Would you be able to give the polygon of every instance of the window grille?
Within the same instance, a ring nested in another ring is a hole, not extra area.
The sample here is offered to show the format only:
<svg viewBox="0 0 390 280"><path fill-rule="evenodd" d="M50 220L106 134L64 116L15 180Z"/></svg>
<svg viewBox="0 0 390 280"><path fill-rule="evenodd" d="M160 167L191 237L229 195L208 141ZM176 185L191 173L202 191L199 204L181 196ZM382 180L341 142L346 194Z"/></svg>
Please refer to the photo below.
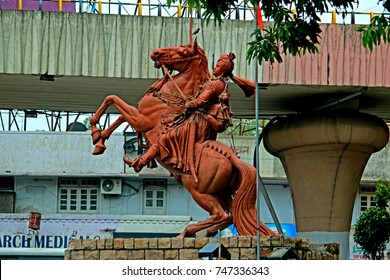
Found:
<svg viewBox="0 0 390 280"><path fill-rule="evenodd" d="M166 184L167 186L166 180L152 179L144 179L144 202L143 213L146 215L166 215Z"/></svg>
<svg viewBox="0 0 390 280"><path fill-rule="evenodd" d="M98 185L99 182L98 179L85 179L63 178L59 178L59 198L58 213L98 213L98 194L99 190Z"/></svg>
<svg viewBox="0 0 390 280"><path fill-rule="evenodd" d="M365 210L371 207L375 207L376 206L376 202L374 200L376 188L375 186L361 186L360 191L360 214ZM390 211L390 206L389 205L386 209Z"/></svg>

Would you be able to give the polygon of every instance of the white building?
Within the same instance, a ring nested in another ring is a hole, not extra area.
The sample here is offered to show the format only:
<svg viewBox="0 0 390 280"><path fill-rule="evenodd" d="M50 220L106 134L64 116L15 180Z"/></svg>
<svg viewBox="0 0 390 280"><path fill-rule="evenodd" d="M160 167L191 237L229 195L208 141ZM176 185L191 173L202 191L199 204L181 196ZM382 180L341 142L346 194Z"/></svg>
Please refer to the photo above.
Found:
<svg viewBox="0 0 390 280"><path fill-rule="evenodd" d="M1 131L0 136L1 153L0 162L0 259L19 258L62 258L70 238L149 237L168 236L176 236L190 223L196 222L207 218L208 214L195 203L185 188L179 184L163 168L149 169L145 168L138 174L127 167L122 160L125 148L131 158L137 157L137 146L134 135L125 135L115 132L106 143L107 149L103 155L97 156L92 155L93 146L89 132L27 132ZM278 219L288 235L294 234L294 216L292 199L283 168L279 160L260 148L260 172ZM356 200L353 223L364 208L369 207L377 179L389 178L388 164L390 151L386 149L373 155L366 169L359 194ZM235 148L243 160L253 164L255 139L251 137L237 136L233 137L221 136L220 140ZM262 220L272 226L274 221L264 199L262 197L260 211ZM29 230L30 211L41 213L40 230ZM359 252L351 238L349 258L359 258ZM114 185L111 190L103 187L106 179Z"/></svg>

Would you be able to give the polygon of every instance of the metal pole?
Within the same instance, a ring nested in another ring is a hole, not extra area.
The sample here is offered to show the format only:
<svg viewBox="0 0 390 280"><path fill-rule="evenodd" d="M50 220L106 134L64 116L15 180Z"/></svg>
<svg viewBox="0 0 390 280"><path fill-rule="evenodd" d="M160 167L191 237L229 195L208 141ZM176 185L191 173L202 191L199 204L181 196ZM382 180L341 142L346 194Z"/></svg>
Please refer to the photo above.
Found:
<svg viewBox="0 0 390 280"><path fill-rule="evenodd" d="M256 178L257 200L257 226L260 226L260 193L259 170L259 149L258 151L259 143L259 129L258 125L259 119L259 103L258 76L258 60L256 56L254 60L255 66L255 106L256 128L255 132L256 136L256 143L257 151L255 155L256 165ZM260 260L261 250L260 241L260 229L258 229L257 232L257 260ZM255 31L258 27L257 20L258 16L257 7L255 7Z"/></svg>

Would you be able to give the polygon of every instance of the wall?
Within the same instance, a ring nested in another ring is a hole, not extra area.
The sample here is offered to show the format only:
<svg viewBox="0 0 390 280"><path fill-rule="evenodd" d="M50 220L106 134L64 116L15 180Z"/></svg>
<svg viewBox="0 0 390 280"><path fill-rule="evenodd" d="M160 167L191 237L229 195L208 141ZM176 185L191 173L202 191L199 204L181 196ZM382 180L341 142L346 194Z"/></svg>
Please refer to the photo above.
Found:
<svg viewBox="0 0 390 280"><path fill-rule="evenodd" d="M106 143L107 149L103 155L97 156L92 155L93 147L89 132L0 132L0 145L7 148L1 150L0 175L15 176L15 189L17 193L16 206L16 213L27 213L32 210L47 213L56 213L57 205L57 181L59 176L87 176L100 177L109 176L122 177L124 181L142 192L142 177L162 177L168 179L169 201L167 212L171 215L186 215L192 213L194 220L205 219L207 215L193 200L186 189L181 185L176 183L163 168L151 169L146 168L139 174L125 167L122 160L124 137L122 133L114 133ZM290 191L288 187L283 167L279 159L268 154L261 144L260 155L260 172L281 223L294 223L293 210ZM142 209L142 193L135 193L129 186L123 185L123 197L101 197L102 214L140 214ZM376 180L390 177L390 171L384 167L390 165L390 145L384 149L372 155L363 174L363 180ZM241 159L252 164L254 152L254 137L225 136L219 135L218 140L236 148ZM261 210L262 219L269 224L273 222L265 202L261 198ZM130 156L134 158L138 155L134 153Z"/></svg>
<svg viewBox="0 0 390 280"><path fill-rule="evenodd" d="M124 78L128 77L154 79L159 77L160 72L143 62L149 61L149 53L142 50L151 50L159 46L172 46L188 42L189 18L103 15L80 13L56 13L0 10L0 25L13 26L0 33L0 44L5 55L0 55L0 73L10 73L37 74L46 73L56 75L112 77ZM374 49L372 53L363 47L355 25L321 24L322 32L318 54L293 57L286 56L283 63L271 65L268 61L259 66L259 83L282 84L384 86L389 86L390 81L388 77L389 69L390 49L388 45L382 44ZM206 24L204 20L193 18L193 26L199 26L202 31L198 36L198 41L209 56L214 55L217 59L222 53L234 52L238 58L246 58L247 45L238 42L250 42L254 27L252 21L225 20L223 25ZM235 75L254 80L253 66L244 59L237 59L235 69ZM50 29L44 27L50 23ZM212 58L209 62L211 68Z"/></svg>
<svg viewBox="0 0 390 280"><path fill-rule="evenodd" d="M255 151L255 138L252 136L233 136L219 135L217 140L224 143L230 147L234 147L240 158L240 159L253 165L254 161ZM268 153L265 149L262 143L260 143L259 155L260 167L260 175L265 178L285 178L286 176L281 161L277 158Z"/></svg>
<svg viewBox="0 0 390 280"><path fill-rule="evenodd" d="M120 134L112 137L106 142L109 147L103 155L99 156L92 156L93 147L90 132L0 132L0 144L7 149L2 149L0 165L0 174L5 174L9 176L16 175L42 175L46 176L55 175L94 175L98 174L111 176L124 174L124 165L122 160L123 154L123 135Z"/></svg>
<svg viewBox="0 0 390 280"><path fill-rule="evenodd" d="M15 191L17 195L15 213L27 213L31 211L38 211L42 213L57 213L58 178L70 176L83 177L122 177L122 181L132 186L123 184L123 194L119 197L106 197L100 196L100 214L142 214L142 178L153 177L167 178L168 182L168 201L167 215L189 215L195 220L202 220L207 218L208 214L195 203L185 188L174 180L164 168L160 167L153 169L145 168L138 174L124 165L122 158L124 153L123 146L125 139L122 133L114 133L106 142L107 149L103 155L96 156L92 155L93 146L89 132L0 132L0 145L7 148L1 150L0 175L15 176ZM276 210L282 223L293 223L293 215L289 189L282 184L267 184L267 189L275 205L280 203ZM254 152L254 137L232 137L220 135L218 140L236 148L241 159L251 164ZM262 147L260 152L261 162L261 175L265 178L283 177L283 168L279 160L266 152ZM274 223L265 202L262 198L260 209L265 222ZM138 155L134 152L129 156L134 159Z"/></svg>
<svg viewBox="0 0 390 280"><path fill-rule="evenodd" d="M96 217L90 216L86 221L96 223L103 222L97 217L106 215L110 220L116 215L142 215L142 178L147 177L162 177L168 179L168 201L167 215L180 216L189 216L194 221L206 219L209 215L195 203L185 188L181 185L176 183L163 168L142 171L139 175L130 170L124 169L122 160L124 137L122 133L115 133L107 142L107 152L100 156L92 156L92 144L88 132L0 132L0 145L5 148L1 149L0 170L0 176L15 176L15 188L16 196L15 213L23 213L23 218L27 220L29 211L38 211L45 215L57 213L58 193L58 178L62 176L91 176L100 178L106 176L120 176L127 183L139 190L138 193L128 186L124 185L122 197L105 197L101 194L99 203L101 207ZM278 159L270 155L261 148L260 153L260 171L276 212L281 223L294 224L294 215L290 192L282 165ZM383 178L390 178L390 173L388 168L390 159L390 146L372 155L364 172L363 181L374 181ZM241 159L251 163L254 152L253 137L234 137L234 145L240 153ZM261 197L260 210L262 220L267 223L274 223L263 197ZM232 142L232 137L220 135L219 140L231 146ZM360 203L356 200L352 223L356 221L359 213L358 208ZM72 234L72 230L61 230L59 226L56 232L47 234ZM11 231L7 227L0 234L18 234L19 230ZM10 214L9 220L16 222L20 219L19 214ZM73 215L62 215L67 219ZM22 228L27 230L26 224L22 224ZM122 229L128 230L131 226ZM0 214L1 219L5 214Z"/></svg>
<svg viewBox="0 0 390 280"><path fill-rule="evenodd" d="M124 165L122 158L124 153L123 146L125 139L122 133L114 133L106 143L107 149L103 155L92 156L93 147L89 132L10 132L0 131L0 145L7 148L1 150L0 175L33 175L42 176L59 175L63 176L70 175L87 175L112 176L137 175L133 170ZM363 174L363 180L376 180L390 177L390 170L382 167L390 165L390 143L384 149L372 155ZM260 161L260 174L263 178L286 179L283 167L279 159L269 154L261 144L259 157ZM241 159L253 165L254 147L254 137L238 136L233 137L220 135L218 140L230 146L235 147ZM139 175L169 176L168 172L160 167L156 169L144 168ZM134 152L130 156L134 159L138 155Z"/></svg>
<svg viewBox="0 0 390 280"><path fill-rule="evenodd" d="M58 177L26 176L16 176L15 181L15 190L16 195L15 206L15 213L28 213L31 211L36 211L45 214L53 214L58 213ZM142 178L136 176L123 178L122 189L122 194L119 196L105 196L100 193L98 202L99 208L99 214L116 215L142 215L143 211L143 185ZM167 191L166 215L179 216L191 216L193 220L201 220L206 219L208 215L192 198L187 190L173 179L168 177L167 182L168 186ZM61 214L66 216L68 214Z"/></svg>
<svg viewBox="0 0 390 280"><path fill-rule="evenodd" d="M16 175L41 175L46 176L55 175L68 176L66 175L89 176L97 175L102 176L117 176L134 175L138 176L134 171L126 166L122 160L124 151L123 147L125 140L123 133L114 133L105 143L107 148L104 154L97 156L92 156L93 147L91 140L90 132L30 132L0 131L0 145L7 148L2 150L1 154L0 169L0 175L4 174L9 176ZM236 136L233 139L229 136L219 136L218 140L230 146L235 147L241 159L253 165L254 145L254 137ZM285 177L284 170L279 160L266 152L261 145L260 155L261 165L261 176L266 177ZM155 169L144 168L139 174L143 176L169 176L168 172L164 169L160 167ZM136 151L129 155L133 158L137 157Z"/></svg>
<svg viewBox="0 0 390 280"><path fill-rule="evenodd" d="M209 243L218 243L219 239L203 237L204 238L154 238L100 239L71 240L65 254L65 260L194 260L198 259L198 251ZM299 238L294 238L279 236L268 236L261 238L261 258L265 258L271 253L274 248L287 247L291 247L297 259L306 260L339 260L339 245L334 243L328 244L310 244L309 239ZM227 249L231 256L231 260L256 260L257 237L245 236L238 237L224 237L220 239L222 245Z"/></svg>
<svg viewBox="0 0 390 280"><path fill-rule="evenodd" d="M35 74L48 73L56 76L63 75L78 76L155 79L161 77L161 72L154 68L150 62L145 65L145 61L150 61L149 55L151 50L157 47L180 45L189 42L188 28L190 19L173 17L127 16L79 13L54 13L35 11L14 11L0 10L0 26L11 26L0 34L0 52L6 55L0 55L0 73L17 74ZM235 74L253 80L254 76L252 64L247 64L246 58L247 44L236 44L236 42L248 42L253 30L253 23L248 21L225 20L223 25L206 24L204 20L193 18L193 26L199 26L202 31L198 36L198 42L205 50L209 57L214 54L216 60L222 53L234 52L240 59L236 61ZM209 63L212 69L212 58Z"/></svg>
<svg viewBox="0 0 390 280"><path fill-rule="evenodd" d="M388 168L390 165L390 144L387 144L382 150L371 155L370 159L369 160L363 173L362 179L365 180L374 180L376 181L380 179L389 179L390 177L390 169Z"/></svg>
<svg viewBox="0 0 390 280"><path fill-rule="evenodd" d="M264 64L263 79L264 83L278 84L315 85L342 85L347 86L352 85L365 86L390 87L389 73L390 45L382 44L371 51L363 46L361 34L356 31L357 25L325 24L321 24L320 28L322 32L321 35L318 53L294 57L289 54L282 57L283 63L277 63L272 64L266 61Z"/></svg>

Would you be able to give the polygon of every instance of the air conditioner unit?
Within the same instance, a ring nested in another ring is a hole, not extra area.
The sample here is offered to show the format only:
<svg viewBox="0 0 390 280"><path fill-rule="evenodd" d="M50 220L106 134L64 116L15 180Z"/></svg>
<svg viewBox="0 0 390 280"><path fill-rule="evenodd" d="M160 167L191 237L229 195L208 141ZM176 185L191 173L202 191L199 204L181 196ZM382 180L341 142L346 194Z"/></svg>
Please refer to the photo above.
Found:
<svg viewBox="0 0 390 280"><path fill-rule="evenodd" d="M122 179L120 178L102 178L100 187L101 186L100 190L102 194L116 195L120 195L122 192Z"/></svg>

